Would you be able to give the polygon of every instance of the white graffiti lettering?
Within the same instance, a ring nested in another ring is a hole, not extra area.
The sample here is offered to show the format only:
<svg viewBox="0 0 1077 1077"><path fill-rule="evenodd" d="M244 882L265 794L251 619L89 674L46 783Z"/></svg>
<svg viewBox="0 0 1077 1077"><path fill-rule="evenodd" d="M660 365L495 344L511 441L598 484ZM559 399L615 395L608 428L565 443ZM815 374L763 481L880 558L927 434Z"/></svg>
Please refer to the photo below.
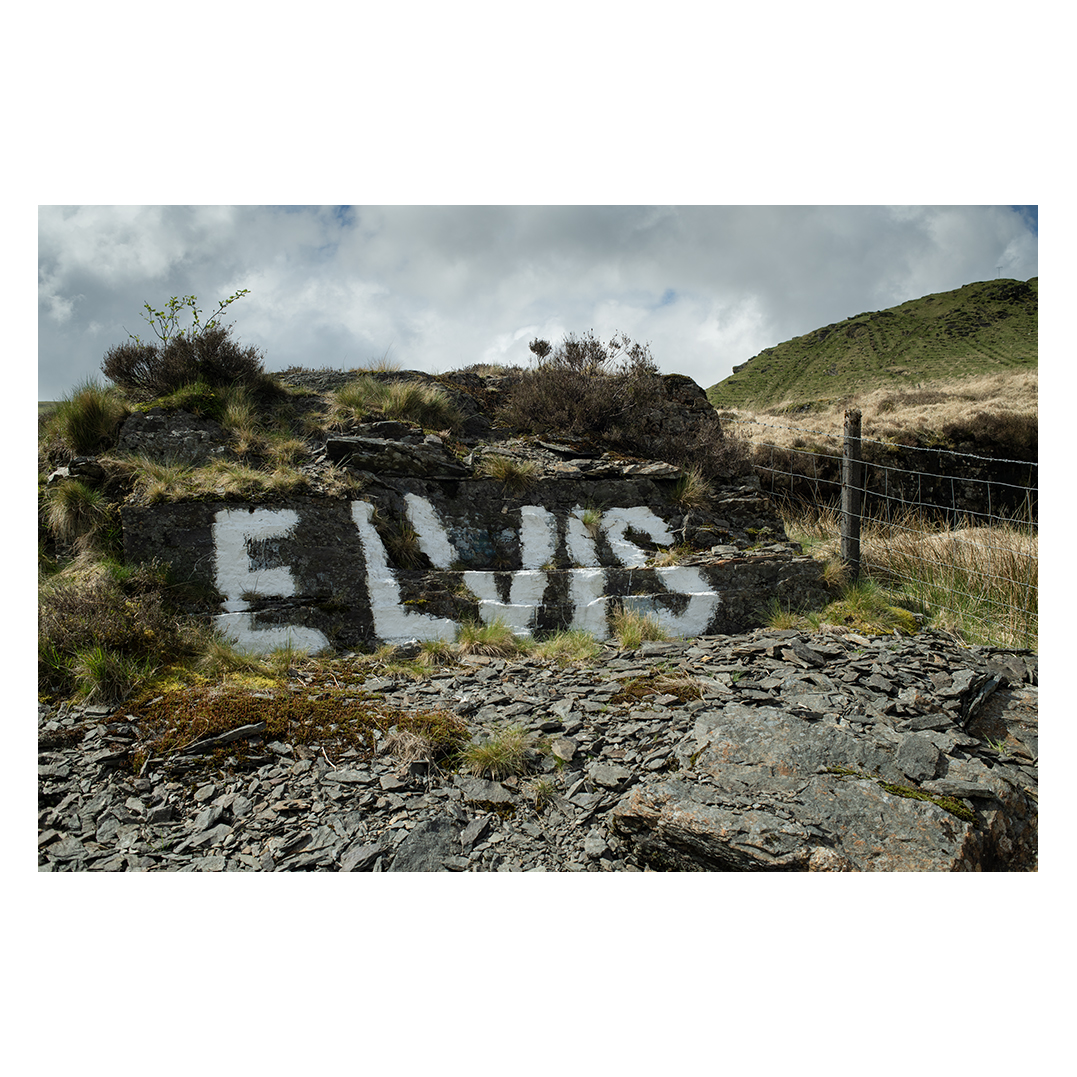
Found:
<svg viewBox="0 0 1077 1077"><path fill-rule="evenodd" d="M216 625L247 651L263 652L289 646L313 652L329 647L329 640L317 629L291 625L257 628L249 611L251 599L262 596L285 597L295 594L295 586L291 571L285 566L266 567L267 546L271 541L286 537L298 523L298 515L294 510L255 508L222 510L215 515L213 538L216 555L216 586L225 597L225 612L216 618Z"/></svg>
<svg viewBox="0 0 1077 1077"><path fill-rule="evenodd" d="M282 625L256 627L250 605L254 598L285 598L296 593L292 572L274 552L299 523L295 509L239 508L218 511L213 526L217 587L225 597L224 611L216 622L247 650L266 651L287 644L317 652L330 646L325 634L312 627ZM520 569L510 572L463 570L460 578L477 599L479 616L485 624L500 619L520 635L534 631L549 583L548 567L559 546L558 519L542 506L521 506L519 519ZM374 523L374 505L358 500L350 508L365 563L365 579L375 637L382 642L425 641L454 638L460 626L456 621L405 607L399 582ZM575 567L564 570L572 614L571 627L589 631L601 640L609 637L607 571L599 564L595 534L584 523L584 510L578 506L563 519L565 548ZM625 607L650 614L675 635L694 635L705 631L721 599L700 570L677 566L653 569L653 578L661 583L663 593L620 596ZM650 555L627 536L633 531L661 545L675 541L667 523L646 507L607 508L599 522L613 557L628 569L643 568ZM410 493L405 500L408 519L418 537L419 547L437 569L450 569L460 559L438 510L428 499ZM681 596L682 612L673 614L661 594Z"/></svg>

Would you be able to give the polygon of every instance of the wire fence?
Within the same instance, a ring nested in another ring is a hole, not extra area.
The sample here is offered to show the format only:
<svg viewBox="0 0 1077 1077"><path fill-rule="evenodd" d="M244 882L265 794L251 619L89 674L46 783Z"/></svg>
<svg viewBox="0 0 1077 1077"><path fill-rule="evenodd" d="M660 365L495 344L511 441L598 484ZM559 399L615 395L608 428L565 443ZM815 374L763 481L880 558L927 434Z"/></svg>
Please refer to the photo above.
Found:
<svg viewBox="0 0 1077 1077"><path fill-rule="evenodd" d="M855 412L855 438L851 443L848 429L839 432L749 419L724 419L726 423L745 428L762 488L778 502L790 532L830 554L829 542L840 543L841 560L849 562L848 549L855 550L854 578L860 571L918 603L933 622L970 640L1036 649L1038 613L1038 462L986 456L949 448L906 445L862 436Z"/></svg>

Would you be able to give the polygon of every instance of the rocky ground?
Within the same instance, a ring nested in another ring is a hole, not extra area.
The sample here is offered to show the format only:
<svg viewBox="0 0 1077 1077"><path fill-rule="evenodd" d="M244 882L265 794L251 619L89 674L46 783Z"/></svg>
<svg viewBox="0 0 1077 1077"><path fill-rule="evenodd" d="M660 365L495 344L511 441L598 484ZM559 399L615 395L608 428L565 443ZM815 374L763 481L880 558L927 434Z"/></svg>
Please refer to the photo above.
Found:
<svg viewBox="0 0 1077 1077"><path fill-rule="evenodd" d="M1035 655L964 646L942 634L868 638L840 629L813 634L761 629L748 634L646 644L631 653L613 649L590 668L566 667L533 659L464 658L420 680L405 676L370 679L364 687L400 709L442 707L463 717L476 737L510 724L522 725L532 737L531 773L497 782L385 751L335 754L314 746L261 741L257 723L232 732L252 754L222 765L195 751L131 766L136 730L121 707L39 707L39 863L41 871L264 871L1037 870L1037 669Z"/></svg>

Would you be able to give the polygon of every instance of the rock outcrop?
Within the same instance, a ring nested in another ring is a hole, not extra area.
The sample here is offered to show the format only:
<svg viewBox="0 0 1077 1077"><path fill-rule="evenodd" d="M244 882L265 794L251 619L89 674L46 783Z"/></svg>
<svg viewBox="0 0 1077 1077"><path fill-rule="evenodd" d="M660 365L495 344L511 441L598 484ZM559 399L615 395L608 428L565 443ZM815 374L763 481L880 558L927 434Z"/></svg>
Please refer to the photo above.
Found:
<svg viewBox="0 0 1077 1077"><path fill-rule="evenodd" d="M452 639L462 622L504 620L521 634L576 626L606 639L610 617L625 606L652 615L679 636L737 632L752 628L773 599L787 607L812 605L826 594L819 564L787 542L781 520L751 474L718 475L704 492L685 493L686 470L668 460L686 445L721 439L717 418L701 389L686 377L666 376L632 434L635 457L593 441L559 441L494 427L495 403L507 379L465 374L440 378L409 372L397 376L435 384L449 392L473 434L456 438L397 421L362 422L314 444L302 469L310 492L251 501L213 497L122 505L124 556L130 562L163 559L178 577L219 594L219 624L252 650L269 650L288 641L315 652L410 640ZM209 424L156 410L130 418L121 432L122 444L169 445L209 457L226 452L224 441L214 447ZM349 376L339 372L292 372L293 385L325 393ZM349 475L351 494L324 494L318 485L327 468Z"/></svg>

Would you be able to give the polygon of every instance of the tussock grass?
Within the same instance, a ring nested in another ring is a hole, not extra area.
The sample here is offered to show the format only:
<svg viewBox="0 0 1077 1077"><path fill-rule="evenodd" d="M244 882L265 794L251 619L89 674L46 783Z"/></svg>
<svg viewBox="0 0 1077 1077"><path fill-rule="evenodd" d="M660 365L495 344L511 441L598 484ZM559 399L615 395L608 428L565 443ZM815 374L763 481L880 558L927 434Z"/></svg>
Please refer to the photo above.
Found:
<svg viewBox="0 0 1077 1077"><path fill-rule="evenodd" d="M39 441L43 452L51 458L93 455L115 443L121 423L131 412L131 408L120 392L113 387L106 387L93 379L81 383L48 411L42 419Z"/></svg>
<svg viewBox="0 0 1077 1077"><path fill-rule="evenodd" d="M284 464L259 468L235 460L217 459L201 466L180 462L160 461L141 454L116 454L105 461L113 474L129 481L132 487L131 503L141 504L214 499L234 500L272 496L286 496L306 491L310 485L309 479L295 468Z"/></svg>
<svg viewBox="0 0 1077 1077"><path fill-rule="evenodd" d="M596 660L602 653L603 647L591 633L581 629L566 629L557 632L547 638L536 643L533 652L535 657L555 662L563 666L588 664Z"/></svg>
<svg viewBox="0 0 1077 1077"><path fill-rule="evenodd" d="M687 469L675 487L674 500L684 509L703 508L713 499L713 488L700 467L692 466Z"/></svg>
<svg viewBox="0 0 1077 1077"><path fill-rule="evenodd" d="M928 625L952 632L969 642L1036 650L1038 637L1038 537L1035 529L1019 522L959 527L908 513L894 521L864 520L861 535L861 572L886 592L892 605L909 607L926 615ZM783 515L787 533L814 555L827 560L839 584L840 516L832 510L786 508Z"/></svg>
<svg viewBox="0 0 1077 1077"><path fill-rule="evenodd" d="M584 509L580 515L581 521L584 527L593 539L597 541L599 539L602 525L602 514L601 510L593 507L589 507Z"/></svg>
<svg viewBox="0 0 1077 1077"><path fill-rule="evenodd" d="M483 455L477 466L476 471L479 476L492 479L501 483L505 488L514 492L521 492L527 489L537 480L539 472L538 465L533 461L497 454Z"/></svg>
<svg viewBox="0 0 1077 1077"><path fill-rule="evenodd" d="M405 380L389 380L375 377L371 374L364 374L331 394L327 421L330 427L340 429L352 424L377 418L413 422L427 429L440 430L457 430L462 422L461 415L449 396L440 386Z"/></svg>
<svg viewBox="0 0 1077 1077"><path fill-rule="evenodd" d="M71 665L72 672L77 684L77 697L89 703L110 703L124 700L156 673L158 668L152 655L135 656L121 653L98 644L76 652Z"/></svg>
<svg viewBox="0 0 1077 1077"><path fill-rule="evenodd" d="M614 635L623 650L635 650L645 641L661 641L669 639L670 635L652 615L643 614L630 609L620 608L613 614L611 626Z"/></svg>
<svg viewBox="0 0 1077 1077"><path fill-rule="evenodd" d="M530 760L535 750L536 738L521 725L513 725L492 733L484 739L470 743L461 750L459 760L461 769L477 777L486 777L496 781L512 776L525 774L530 769Z"/></svg>
<svg viewBox="0 0 1077 1077"><path fill-rule="evenodd" d="M498 618L491 622L482 624L472 621L464 621L457 633L456 646L459 654L507 658L526 653L533 645L533 641L528 638L518 637L502 619Z"/></svg>
<svg viewBox="0 0 1077 1077"><path fill-rule="evenodd" d="M67 479L45 488L43 498L47 525L60 540L72 544L77 552L103 551L115 544L119 530L119 517L116 509L99 489L89 486L77 479Z"/></svg>

